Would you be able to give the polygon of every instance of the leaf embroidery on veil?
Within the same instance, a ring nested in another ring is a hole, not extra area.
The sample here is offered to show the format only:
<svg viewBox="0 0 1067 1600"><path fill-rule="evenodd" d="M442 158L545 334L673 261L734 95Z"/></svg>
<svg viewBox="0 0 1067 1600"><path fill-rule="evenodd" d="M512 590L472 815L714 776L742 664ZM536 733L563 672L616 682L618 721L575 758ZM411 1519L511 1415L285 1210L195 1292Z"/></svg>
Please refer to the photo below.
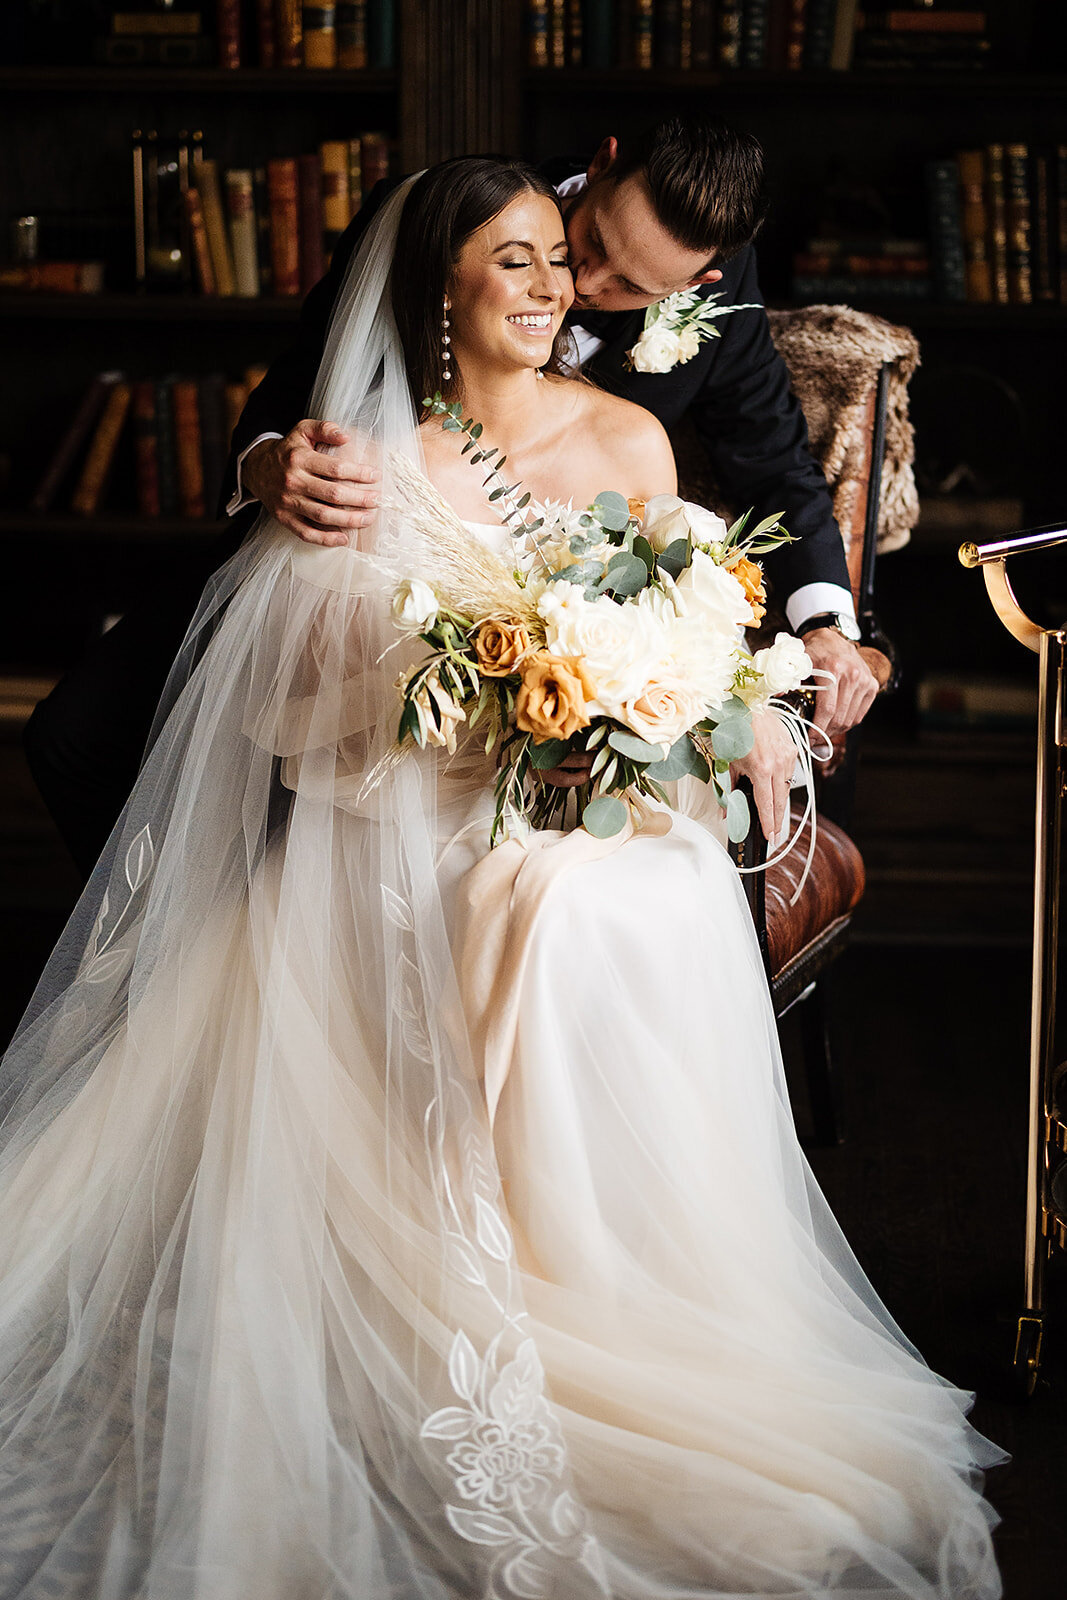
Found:
<svg viewBox="0 0 1067 1600"><path fill-rule="evenodd" d="M147 823L137 834L128 846L124 863L125 876L129 891L108 933L103 934L110 910L110 889L105 891L89 942L89 959L84 970L85 980L91 984L121 980L132 960L135 941L124 944L116 939L126 923L131 909L140 891L148 881L155 861L155 850L150 828Z"/></svg>

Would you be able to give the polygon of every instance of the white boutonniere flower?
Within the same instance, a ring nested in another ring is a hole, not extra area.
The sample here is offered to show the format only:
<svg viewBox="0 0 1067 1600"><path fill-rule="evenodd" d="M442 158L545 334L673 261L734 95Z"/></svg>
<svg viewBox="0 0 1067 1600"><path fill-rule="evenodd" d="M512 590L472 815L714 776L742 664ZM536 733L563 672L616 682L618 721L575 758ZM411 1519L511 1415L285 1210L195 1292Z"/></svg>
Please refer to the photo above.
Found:
<svg viewBox="0 0 1067 1600"><path fill-rule="evenodd" d="M760 305L751 303L723 306L713 304L719 295L702 296L697 289L676 292L646 310L643 332L627 354L630 367L639 372L661 374L689 361L696 355L702 342L720 335L714 319L743 309L763 309Z"/></svg>

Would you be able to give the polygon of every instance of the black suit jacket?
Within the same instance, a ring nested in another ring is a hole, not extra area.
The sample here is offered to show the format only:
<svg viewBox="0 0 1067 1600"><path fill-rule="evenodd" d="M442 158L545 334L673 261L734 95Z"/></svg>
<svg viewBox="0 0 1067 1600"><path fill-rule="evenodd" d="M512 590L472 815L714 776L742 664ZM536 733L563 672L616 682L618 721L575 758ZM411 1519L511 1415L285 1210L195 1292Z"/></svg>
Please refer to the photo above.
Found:
<svg viewBox="0 0 1067 1600"><path fill-rule="evenodd" d="M810 453L804 416L791 391L787 370L773 343L758 281L755 251L750 245L723 268L723 279L707 292L721 294L720 304L759 302L761 309L738 312L719 320L720 337L703 342L696 357L663 375L628 371L624 357L642 331L644 311L613 315L604 344L584 370L603 387L648 409L670 430L687 412L693 421L718 482L732 504L742 509L752 505L758 517L781 511L783 524L799 541L773 553L766 566L782 600L808 582L823 581L850 588L845 556L825 477ZM296 344L272 364L265 378L250 397L234 433L222 503L226 504L236 487L236 457L261 433L285 434L307 414L309 398L323 352L330 315L350 261L364 231L394 185L380 183L339 241L328 273L304 300ZM545 175L557 182L581 169L580 163L550 163Z"/></svg>

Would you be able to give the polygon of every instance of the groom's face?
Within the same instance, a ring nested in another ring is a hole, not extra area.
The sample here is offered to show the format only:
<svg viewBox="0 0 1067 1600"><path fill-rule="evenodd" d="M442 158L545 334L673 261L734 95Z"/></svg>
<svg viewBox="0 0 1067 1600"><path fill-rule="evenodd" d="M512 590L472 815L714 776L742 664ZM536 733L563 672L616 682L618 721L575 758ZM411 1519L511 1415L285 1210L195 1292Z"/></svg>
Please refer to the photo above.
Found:
<svg viewBox="0 0 1067 1600"><path fill-rule="evenodd" d="M637 172L617 183L609 171L593 174L588 187L575 198L566 214L565 224L575 291L575 307L611 311L641 309L697 282L715 282L722 273L707 270L707 254L694 252L679 244L658 220L644 176Z"/></svg>

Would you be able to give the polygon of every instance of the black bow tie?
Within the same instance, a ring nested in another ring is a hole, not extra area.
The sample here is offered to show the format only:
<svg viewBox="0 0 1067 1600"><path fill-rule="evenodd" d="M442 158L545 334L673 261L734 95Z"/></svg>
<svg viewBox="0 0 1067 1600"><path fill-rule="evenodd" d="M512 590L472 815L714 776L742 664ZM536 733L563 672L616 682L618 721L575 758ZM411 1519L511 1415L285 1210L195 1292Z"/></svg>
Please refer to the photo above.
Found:
<svg viewBox="0 0 1067 1600"><path fill-rule="evenodd" d="M614 329L618 313L615 313L578 308L568 312L566 320L568 325L581 327L591 334L602 339L607 337Z"/></svg>

